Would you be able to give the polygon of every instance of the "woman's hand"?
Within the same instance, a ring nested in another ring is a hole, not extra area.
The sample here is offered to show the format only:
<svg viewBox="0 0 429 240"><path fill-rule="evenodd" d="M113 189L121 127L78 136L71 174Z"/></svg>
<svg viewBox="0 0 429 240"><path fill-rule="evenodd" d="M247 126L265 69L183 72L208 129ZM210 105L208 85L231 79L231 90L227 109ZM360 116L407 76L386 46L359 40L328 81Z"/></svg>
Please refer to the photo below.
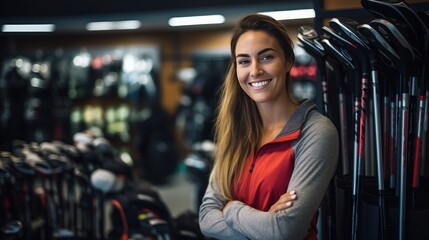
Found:
<svg viewBox="0 0 429 240"><path fill-rule="evenodd" d="M281 195L281 196L277 202L273 205L271 207L268 212L275 212L286 209L292 206L293 202L293 201L297 199L296 193L295 191L291 191Z"/></svg>
<svg viewBox="0 0 429 240"><path fill-rule="evenodd" d="M222 210L223 211L231 204L232 204L233 201L230 200L227 202L226 203Z"/></svg>

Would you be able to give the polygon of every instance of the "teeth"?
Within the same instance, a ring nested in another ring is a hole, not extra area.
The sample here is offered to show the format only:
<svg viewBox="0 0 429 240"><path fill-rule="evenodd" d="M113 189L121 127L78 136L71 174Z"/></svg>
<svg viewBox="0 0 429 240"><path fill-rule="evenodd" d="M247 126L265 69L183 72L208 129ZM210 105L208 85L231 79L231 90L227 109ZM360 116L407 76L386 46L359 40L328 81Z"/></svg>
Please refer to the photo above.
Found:
<svg viewBox="0 0 429 240"><path fill-rule="evenodd" d="M260 82L253 82L249 84L253 87L260 87L265 85L268 84L269 81L262 81Z"/></svg>

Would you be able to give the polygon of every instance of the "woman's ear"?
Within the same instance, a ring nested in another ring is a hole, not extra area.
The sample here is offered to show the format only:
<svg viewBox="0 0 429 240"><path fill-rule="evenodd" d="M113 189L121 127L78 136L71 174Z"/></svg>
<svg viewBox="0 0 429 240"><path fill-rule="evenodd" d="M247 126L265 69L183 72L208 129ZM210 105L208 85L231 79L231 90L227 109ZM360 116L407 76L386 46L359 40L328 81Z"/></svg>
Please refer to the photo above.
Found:
<svg viewBox="0 0 429 240"><path fill-rule="evenodd" d="M290 60L286 62L286 68L287 72L291 72L290 71L293 65L293 61L291 60Z"/></svg>

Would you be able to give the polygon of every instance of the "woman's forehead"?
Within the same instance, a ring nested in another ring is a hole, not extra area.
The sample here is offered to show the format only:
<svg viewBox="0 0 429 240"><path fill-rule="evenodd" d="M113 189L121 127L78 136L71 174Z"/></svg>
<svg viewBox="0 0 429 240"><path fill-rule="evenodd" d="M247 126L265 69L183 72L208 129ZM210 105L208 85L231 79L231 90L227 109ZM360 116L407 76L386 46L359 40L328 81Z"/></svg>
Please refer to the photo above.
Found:
<svg viewBox="0 0 429 240"><path fill-rule="evenodd" d="M236 44L235 53L236 56L242 54L258 53L262 49L270 48L276 51L282 51L280 45L276 39L271 35L263 31L255 31L251 30L253 31L248 31L242 34L238 39Z"/></svg>

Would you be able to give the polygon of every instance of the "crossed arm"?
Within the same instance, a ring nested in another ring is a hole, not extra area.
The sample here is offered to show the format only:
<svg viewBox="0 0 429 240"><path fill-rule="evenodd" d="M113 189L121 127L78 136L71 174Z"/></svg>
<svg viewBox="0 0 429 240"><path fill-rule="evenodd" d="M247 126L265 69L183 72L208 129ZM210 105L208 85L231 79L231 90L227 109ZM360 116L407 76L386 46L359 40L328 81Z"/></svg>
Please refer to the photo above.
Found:
<svg viewBox="0 0 429 240"><path fill-rule="evenodd" d="M224 216L224 211L227 211L229 207L235 203L241 203L237 201L227 201L222 197L215 192L209 187L203 200L206 204L204 208L208 207L212 209L209 214L212 217L201 217L200 213L200 219L204 221L210 220L210 223L206 222L211 226L212 229L216 229L216 233L214 237L221 239L248 239L244 235L237 231L231 228L226 224ZM283 194L275 204L271 206L270 210L268 212L272 214L285 209L289 208L293 205L293 201L297 199L296 191L291 191ZM215 201L209 201L212 203L207 205L208 198ZM204 231L209 237L211 234Z"/></svg>

